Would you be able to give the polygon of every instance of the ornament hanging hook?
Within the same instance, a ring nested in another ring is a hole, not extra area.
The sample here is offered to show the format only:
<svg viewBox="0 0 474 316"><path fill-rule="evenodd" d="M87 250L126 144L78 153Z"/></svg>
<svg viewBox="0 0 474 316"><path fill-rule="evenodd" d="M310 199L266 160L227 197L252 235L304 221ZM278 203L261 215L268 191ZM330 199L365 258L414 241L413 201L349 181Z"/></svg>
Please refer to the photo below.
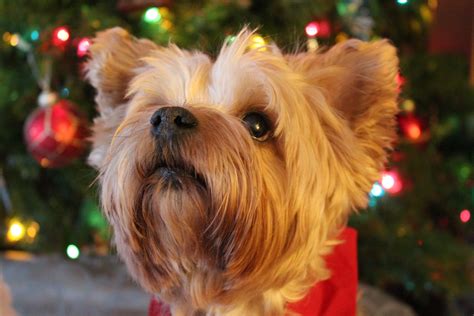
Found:
<svg viewBox="0 0 474 316"><path fill-rule="evenodd" d="M42 91L38 98L38 104L43 107L44 106L48 106L53 104L57 101L58 97L56 93L51 92L51 84L53 68L53 64L52 59L48 57L44 58L40 68L36 57L31 45L27 42L19 35L18 36L19 42L18 47L27 54L27 61L29 65L33 75L38 85Z"/></svg>

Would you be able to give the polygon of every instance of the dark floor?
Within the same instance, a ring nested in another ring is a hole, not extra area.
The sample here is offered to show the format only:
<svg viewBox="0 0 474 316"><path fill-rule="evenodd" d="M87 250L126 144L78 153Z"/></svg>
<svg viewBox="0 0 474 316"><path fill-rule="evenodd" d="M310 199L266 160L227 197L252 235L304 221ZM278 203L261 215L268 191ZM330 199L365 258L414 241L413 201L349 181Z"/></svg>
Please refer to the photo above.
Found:
<svg viewBox="0 0 474 316"><path fill-rule="evenodd" d="M68 260L61 256L57 255L30 257L19 256L18 253L13 256L0 253L0 273L10 288L15 308L19 316L100 316L105 315L122 316L147 315L149 296L136 286L131 280L122 264L115 257L82 257L75 261ZM401 304L377 289L364 285L360 285L360 293L359 308L364 316L413 316L414 314L410 308Z"/></svg>
<svg viewBox="0 0 474 316"><path fill-rule="evenodd" d="M125 268L115 259L110 257L92 258L83 258L76 261L67 260L58 255L36 257L26 261L13 261L0 256L0 272L10 288L13 299L14 306L19 316L76 316L115 315L113 316L146 315L149 299L149 295L145 293L134 284L126 273Z"/></svg>

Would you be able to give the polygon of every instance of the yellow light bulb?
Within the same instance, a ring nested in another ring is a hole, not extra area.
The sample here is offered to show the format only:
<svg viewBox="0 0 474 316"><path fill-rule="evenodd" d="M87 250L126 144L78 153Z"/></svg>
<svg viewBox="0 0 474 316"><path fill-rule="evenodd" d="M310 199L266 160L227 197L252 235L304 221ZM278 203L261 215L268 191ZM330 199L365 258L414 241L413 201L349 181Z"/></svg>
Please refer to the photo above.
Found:
<svg viewBox="0 0 474 316"><path fill-rule="evenodd" d="M34 239L36 236L39 230L39 224L35 222L32 222L29 226L26 231L26 234L32 239Z"/></svg>
<svg viewBox="0 0 474 316"><path fill-rule="evenodd" d="M336 37L336 42L338 43L343 42L349 39L349 37L346 33L343 32L339 33Z"/></svg>
<svg viewBox="0 0 474 316"><path fill-rule="evenodd" d="M415 109L415 104L413 100L409 99L408 99L403 102L401 107L402 109L403 110L407 112L413 112Z"/></svg>
<svg viewBox="0 0 474 316"><path fill-rule="evenodd" d="M172 27L173 25L170 20L163 20L162 24L161 22L161 27L165 30L169 31Z"/></svg>
<svg viewBox="0 0 474 316"><path fill-rule="evenodd" d="M431 23L433 19L432 11L431 11L429 7L425 5L421 5L420 8L420 14L423 20L427 23Z"/></svg>
<svg viewBox="0 0 474 316"><path fill-rule="evenodd" d="M10 45L14 47L18 45L19 41L19 36L16 34L15 34L11 36L10 39Z"/></svg>
<svg viewBox="0 0 474 316"><path fill-rule="evenodd" d="M261 36L257 34L254 34L251 38L251 43L249 44L249 48L252 49L258 49L265 50L265 47L267 44L264 38Z"/></svg>
<svg viewBox="0 0 474 316"><path fill-rule="evenodd" d="M11 242L16 242L22 239L25 235L25 228L23 224L16 220L10 222L10 224L9 228L7 232L7 240Z"/></svg>
<svg viewBox="0 0 474 316"><path fill-rule="evenodd" d="M167 18L165 17L169 17L170 13L169 9L164 7L160 7L162 8L159 8L159 12L161 16Z"/></svg>
<svg viewBox="0 0 474 316"><path fill-rule="evenodd" d="M11 38L12 34L8 32L4 32L2 37L5 42L9 43Z"/></svg>

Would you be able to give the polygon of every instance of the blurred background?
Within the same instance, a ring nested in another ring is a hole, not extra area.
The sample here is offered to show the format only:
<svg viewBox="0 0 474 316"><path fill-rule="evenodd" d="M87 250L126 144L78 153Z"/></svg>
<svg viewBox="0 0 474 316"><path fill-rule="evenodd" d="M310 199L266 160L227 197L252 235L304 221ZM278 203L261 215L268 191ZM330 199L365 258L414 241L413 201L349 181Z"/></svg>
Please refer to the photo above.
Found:
<svg viewBox="0 0 474 316"><path fill-rule="evenodd" d="M0 263L5 266L5 279L11 283L21 279L26 287L38 277L52 274L65 264L63 275L75 274L68 264L87 256L89 269L98 276L106 272L114 251L110 244L110 230L101 214L94 182L97 173L86 165L88 127L95 113L93 89L83 81L82 68L91 39L97 31L119 25L140 37L146 37L165 46L170 40L185 48L204 50L215 56L222 42L231 41L242 26L261 27L253 39L254 48L274 41L285 51L304 50L311 51L355 37L365 40L388 38L397 46L401 62L398 84L400 89L399 140L389 165L371 191L369 208L351 219L350 224L359 231L359 261L361 281L398 299L420 315L473 315L474 309L474 150L474 1L470 0L220 0L184 1L108 0L98 1L46 0L16 1L0 0ZM34 264L18 269L24 263L41 262L43 271L24 276L24 271L32 271ZM16 302L21 294L13 285L12 289ZM147 297L135 300L146 306Z"/></svg>

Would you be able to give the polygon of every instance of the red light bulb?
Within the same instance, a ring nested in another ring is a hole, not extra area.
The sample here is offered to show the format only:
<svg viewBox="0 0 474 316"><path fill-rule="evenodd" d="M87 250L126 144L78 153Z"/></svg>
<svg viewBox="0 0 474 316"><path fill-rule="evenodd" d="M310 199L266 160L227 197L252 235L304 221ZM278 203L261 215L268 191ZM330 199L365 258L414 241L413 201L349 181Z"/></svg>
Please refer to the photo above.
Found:
<svg viewBox="0 0 474 316"><path fill-rule="evenodd" d="M413 140L414 140L418 139L421 135L421 129L419 125L415 122L414 121L408 123L406 129L406 133L409 138Z"/></svg>
<svg viewBox="0 0 474 316"><path fill-rule="evenodd" d="M84 38L80 40L77 47L77 53L78 57L82 57L86 55L91 44L90 40L88 38Z"/></svg>
<svg viewBox="0 0 474 316"><path fill-rule="evenodd" d="M62 26L55 29L54 28L52 40L53 44L54 45L58 47L64 47L67 43L70 37L70 35L69 31L66 27Z"/></svg>
<svg viewBox="0 0 474 316"><path fill-rule="evenodd" d="M469 210L465 209L460 212L460 218L461 222L466 223L470 220L471 215Z"/></svg>
<svg viewBox="0 0 474 316"><path fill-rule="evenodd" d="M381 184L384 189L388 192L392 194L395 194L401 191L402 187L402 183L397 172L393 171L387 171L382 173L382 177L380 181Z"/></svg>
<svg viewBox="0 0 474 316"><path fill-rule="evenodd" d="M312 37L314 37L318 34L319 30L319 26L317 22L313 21L313 22L308 23L305 28L305 33L306 31L307 36Z"/></svg>

